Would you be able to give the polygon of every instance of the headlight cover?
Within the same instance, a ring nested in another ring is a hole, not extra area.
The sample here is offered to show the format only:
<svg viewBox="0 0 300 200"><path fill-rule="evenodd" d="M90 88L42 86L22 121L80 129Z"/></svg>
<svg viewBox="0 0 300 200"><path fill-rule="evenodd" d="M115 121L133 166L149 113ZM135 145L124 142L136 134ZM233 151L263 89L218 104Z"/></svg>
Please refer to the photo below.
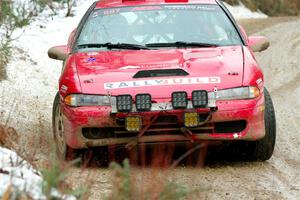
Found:
<svg viewBox="0 0 300 200"><path fill-rule="evenodd" d="M236 100L249 99L253 99L259 96L260 94L260 90L256 87L249 86L249 87L232 88L232 89L219 90L216 92L217 96L216 95L216 100ZM210 96L214 94L213 91L210 95Z"/></svg>
<svg viewBox="0 0 300 200"><path fill-rule="evenodd" d="M84 106L111 106L116 100L116 98L111 96L92 95L74 94L72 94L65 97L64 102L69 106L75 107Z"/></svg>

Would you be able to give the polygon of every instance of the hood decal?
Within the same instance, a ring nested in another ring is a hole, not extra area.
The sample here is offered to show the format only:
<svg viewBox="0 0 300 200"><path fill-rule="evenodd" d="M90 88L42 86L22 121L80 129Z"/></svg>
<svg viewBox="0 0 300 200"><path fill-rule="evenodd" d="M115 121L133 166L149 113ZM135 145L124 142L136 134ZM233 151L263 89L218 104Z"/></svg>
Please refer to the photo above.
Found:
<svg viewBox="0 0 300 200"><path fill-rule="evenodd" d="M159 79L144 80L136 81L130 81L116 82L104 83L104 89L113 89L128 88L141 87L152 86L171 85L180 85L199 84L216 84L221 83L221 78L219 77L193 77L189 78L179 78Z"/></svg>

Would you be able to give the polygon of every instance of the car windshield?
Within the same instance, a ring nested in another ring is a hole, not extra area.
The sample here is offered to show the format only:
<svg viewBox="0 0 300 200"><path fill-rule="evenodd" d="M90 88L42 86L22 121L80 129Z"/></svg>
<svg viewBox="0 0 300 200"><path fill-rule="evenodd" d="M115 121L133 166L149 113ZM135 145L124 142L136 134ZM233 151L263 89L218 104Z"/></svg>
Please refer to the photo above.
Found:
<svg viewBox="0 0 300 200"><path fill-rule="evenodd" d="M76 43L77 47L90 48L107 48L117 44L115 47L124 47L135 45L146 46L158 48L173 47L178 44L179 47L186 46L200 46L204 47L217 46L241 45L242 41L232 23L222 9L217 5L197 4L199 5L168 5L125 7L121 7L105 9L97 9L92 12L84 25Z"/></svg>

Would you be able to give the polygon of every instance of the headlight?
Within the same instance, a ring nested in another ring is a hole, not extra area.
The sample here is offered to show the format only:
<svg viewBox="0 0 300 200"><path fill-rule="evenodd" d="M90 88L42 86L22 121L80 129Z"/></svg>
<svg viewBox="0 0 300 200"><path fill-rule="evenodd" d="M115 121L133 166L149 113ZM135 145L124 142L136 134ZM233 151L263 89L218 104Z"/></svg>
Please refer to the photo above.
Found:
<svg viewBox="0 0 300 200"><path fill-rule="evenodd" d="M256 87L240 87L242 88L237 88L221 90L217 91L216 101L217 100L237 100L248 99L252 99L258 97L260 94L260 90ZM210 95L210 96L213 95L213 91Z"/></svg>
<svg viewBox="0 0 300 200"><path fill-rule="evenodd" d="M79 106L111 106L114 102L115 104L116 99L117 98L109 96L91 95L76 94L72 94L65 97L64 101L67 105L76 107Z"/></svg>

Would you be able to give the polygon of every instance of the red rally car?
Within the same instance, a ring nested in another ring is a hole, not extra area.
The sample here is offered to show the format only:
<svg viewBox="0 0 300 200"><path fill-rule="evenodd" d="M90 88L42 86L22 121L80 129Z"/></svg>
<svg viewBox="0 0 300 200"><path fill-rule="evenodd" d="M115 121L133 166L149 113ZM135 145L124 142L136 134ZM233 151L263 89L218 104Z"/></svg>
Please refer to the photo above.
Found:
<svg viewBox="0 0 300 200"><path fill-rule="evenodd" d="M59 82L59 90L53 104L53 129L58 155L66 160L74 150L113 145L125 146L131 143L140 144L178 142L200 142L207 141L242 142L241 151L247 150L249 158L262 161L267 160L272 156L276 135L276 126L274 110L271 98L264 84L263 73L256 60L253 53L268 49L269 43L266 38L258 36L248 37L243 28L239 26L222 2L217 0L112 0L95 2L88 10L75 30L71 33L67 45L50 48L48 54L50 58L65 61Z"/></svg>

